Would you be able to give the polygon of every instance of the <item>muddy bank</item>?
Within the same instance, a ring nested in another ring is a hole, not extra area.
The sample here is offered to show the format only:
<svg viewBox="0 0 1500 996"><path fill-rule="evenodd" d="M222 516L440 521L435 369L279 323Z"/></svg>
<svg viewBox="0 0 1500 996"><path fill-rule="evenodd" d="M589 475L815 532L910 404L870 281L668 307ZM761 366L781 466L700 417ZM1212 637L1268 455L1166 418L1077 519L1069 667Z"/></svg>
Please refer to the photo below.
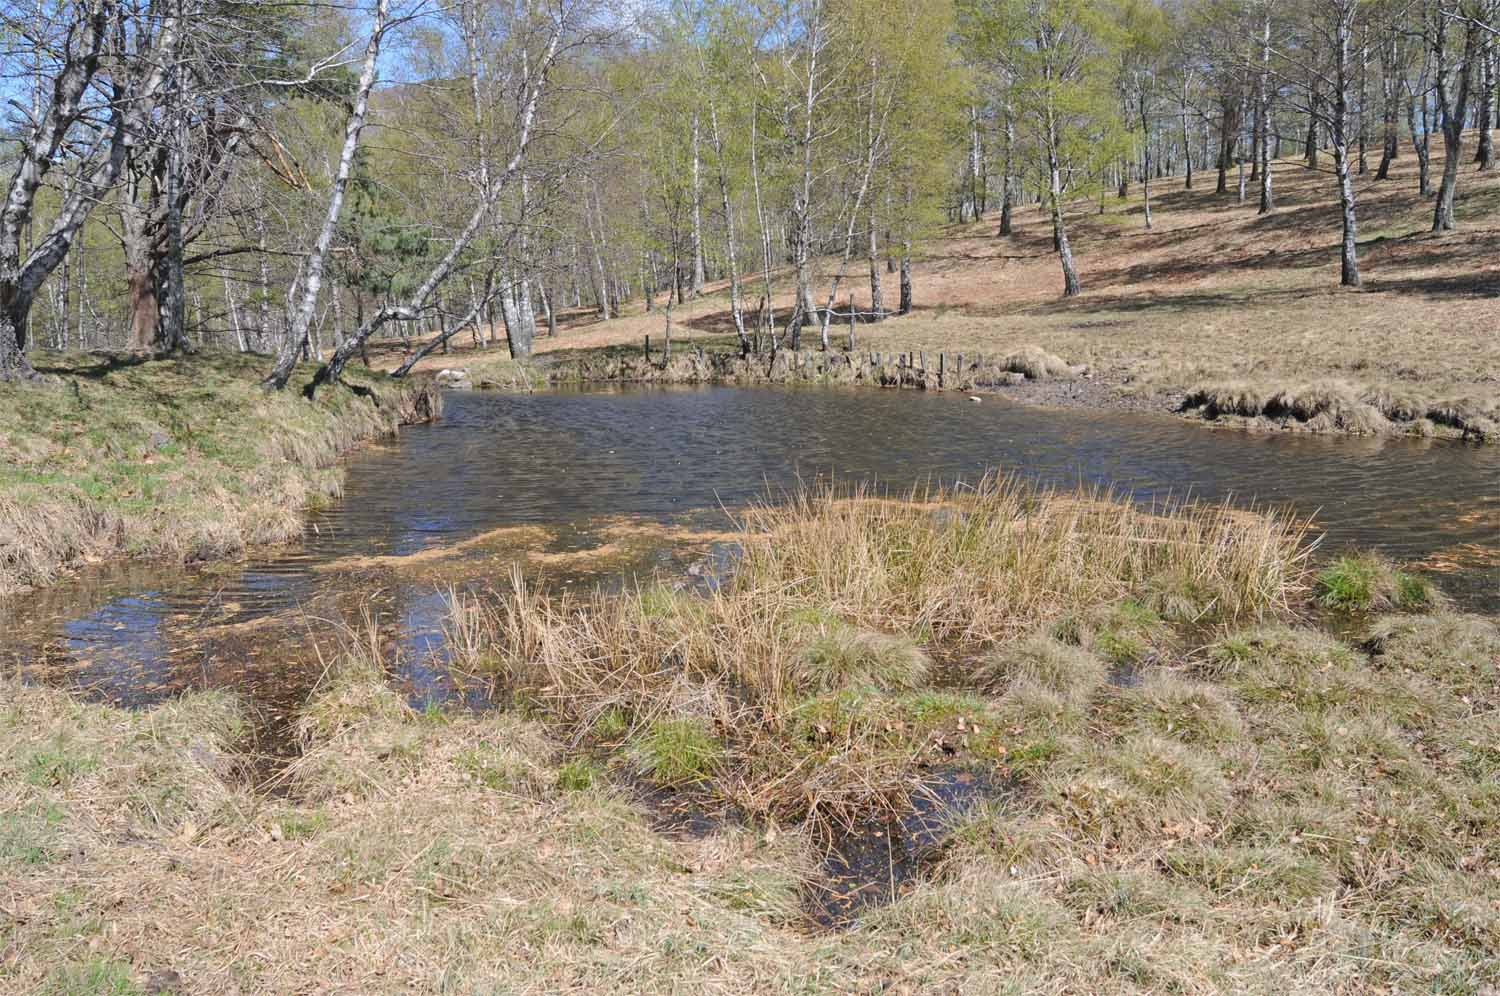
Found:
<svg viewBox="0 0 1500 996"><path fill-rule="evenodd" d="M806 350L750 355L679 347L669 359L657 353L611 353L553 360L537 368L536 380L549 385L619 383L728 385L799 384L858 385L921 390L975 391L1014 387L1035 382L1085 379L1090 376L1087 366L1075 365L1036 347L1025 347L1010 354L859 352ZM508 389L515 386L515 378L495 378L480 374L470 380L480 389Z"/></svg>
<svg viewBox="0 0 1500 996"><path fill-rule="evenodd" d="M1185 395L1177 409L1184 415L1220 424L1251 429L1375 435L1445 436L1480 442L1500 440L1500 408L1495 399L1462 398L1432 401L1386 390L1372 390L1341 381L1324 381L1293 387L1236 384L1203 386L1192 390Z"/></svg>

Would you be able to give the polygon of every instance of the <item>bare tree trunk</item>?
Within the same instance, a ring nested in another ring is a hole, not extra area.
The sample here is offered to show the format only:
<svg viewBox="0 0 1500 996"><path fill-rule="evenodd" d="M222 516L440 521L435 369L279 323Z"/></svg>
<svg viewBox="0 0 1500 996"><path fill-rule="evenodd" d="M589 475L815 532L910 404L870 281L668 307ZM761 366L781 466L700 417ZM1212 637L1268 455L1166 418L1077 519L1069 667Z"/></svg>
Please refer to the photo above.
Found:
<svg viewBox="0 0 1500 996"><path fill-rule="evenodd" d="M802 155L800 182L794 195L793 212L796 228L793 251L796 274L796 304L789 327L792 349L800 349L800 334L803 323L813 316L815 308L811 294L811 240L813 137L815 103L818 92L819 56L826 41L822 34L821 8L815 8L815 18L810 28L806 49L808 61L803 106L803 125L800 150Z"/></svg>
<svg viewBox="0 0 1500 996"><path fill-rule="evenodd" d="M879 252L877 223L874 199L872 198L870 204L867 237L867 252L871 300L871 309L874 321L879 321L884 315L882 281L879 263Z"/></svg>
<svg viewBox="0 0 1500 996"><path fill-rule="evenodd" d="M1004 121L1004 140L1001 213L999 232L1000 236L1012 235L1013 226L1012 211L1012 161L1014 141L1014 124L1008 95L1003 107Z"/></svg>
<svg viewBox="0 0 1500 996"><path fill-rule="evenodd" d="M1191 190L1193 181L1193 159L1191 141L1189 133L1187 96L1190 83L1190 73L1184 70L1179 105L1179 109L1185 168L1185 180L1184 189Z"/></svg>
<svg viewBox="0 0 1500 996"><path fill-rule="evenodd" d="M763 299L765 303L764 312L767 333L772 343L773 353L777 342L772 293L772 261L770 232L762 198L760 179L758 149L758 104L752 106L750 147L751 161L751 172L762 253Z"/></svg>
<svg viewBox="0 0 1500 996"><path fill-rule="evenodd" d="M1081 290L1077 273L1066 232L1063 215L1061 173L1055 148L1055 131L1049 119L1049 135L1054 140L1049 142L1048 153L1050 205L1053 219L1055 242L1064 277L1064 297L1070 297L1079 294Z"/></svg>
<svg viewBox="0 0 1500 996"><path fill-rule="evenodd" d="M376 78L381 42L386 29L389 0L376 0L375 16L350 114L346 123L345 135L322 227L312 249L306 259L302 274L301 295L283 339L276 364L265 380L266 385L278 390L285 388L300 355L306 347L311 323L315 313L325 260L337 227L345 192L368 109L369 95Z"/></svg>
<svg viewBox="0 0 1500 996"><path fill-rule="evenodd" d="M1318 79L1315 75L1310 81L1308 86L1309 100L1308 124L1304 148L1304 156L1305 164L1308 169L1316 169L1318 165L1318 137L1317 130L1321 101Z"/></svg>
<svg viewBox="0 0 1500 996"><path fill-rule="evenodd" d="M1270 150L1272 125L1271 120L1271 78L1270 69L1271 47L1271 7L1267 1L1262 24L1261 69L1257 96L1258 104L1257 114L1261 130L1261 138L1259 150L1260 162L1260 195L1258 214L1266 214L1275 209Z"/></svg>
<svg viewBox="0 0 1500 996"><path fill-rule="evenodd" d="M1476 122L1479 133L1475 161L1480 172L1491 170L1494 164L1494 157L1491 133L1491 119L1495 101L1496 77L1496 52L1499 47L1494 37L1486 32L1483 36L1479 61L1481 76Z"/></svg>
<svg viewBox="0 0 1500 996"><path fill-rule="evenodd" d="M692 276L691 293L695 298L703 293L705 282L704 253L701 220L701 196L700 123L699 114L695 111L692 118L691 140L692 174L691 200L692 204Z"/></svg>
<svg viewBox="0 0 1500 996"><path fill-rule="evenodd" d="M870 81L865 128L866 156L859 187L850 210L845 236L845 244L839 266L831 281L827 302L820 323L820 347L826 352L830 347L829 331L838 289L852 255L855 237L863 205L883 147L889 102L884 112L877 114L879 69L873 56L870 61Z"/></svg>
<svg viewBox="0 0 1500 996"><path fill-rule="evenodd" d="M585 187L583 206L593 262L590 278L592 282L601 319L607 320L611 318L608 279L600 246L600 235L596 234L593 202L590 198L591 188L595 201L597 197L597 187Z"/></svg>
<svg viewBox="0 0 1500 996"><path fill-rule="evenodd" d="M538 289L544 309L547 328L547 334L549 338L555 338L557 334L557 319L555 310L552 303L552 295L547 285L539 282Z"/></svg>
<svg viewBox="0 0 1500 996"><path fill-rule="evenodd" d="M1435 88L1442 116L1441 124L1444 141L1445 160L1434 212L1432 232L1455 229L1454 206L1457 176L1462 154L1462 131L1466 116L1473 69L1478 46L1478 29L1472 22L1466 23L1463 51L1456 69L1456 79L1450 77L1450 70L1447 64L1449 19L1441 8L1436 13L1432 37Z"/></svg>
<svg viewBox="0 0 1500 996"><path fill-rule="evenodd" d="M1333 150L1338 178L1342 226L1341 249L1341 285L1351 287L1360 286L1357 258L1357 233L1354 192L1352 187L1349 142L1350 42L1353 21L1359 0L1336 0L1335 43L1335 72L1332 123Z"/></svg>
<svg viewBox="0 0 1500 996"><path fill-rule="evenodd" d="M1144 221L1146 230L1152 230L1152 220L1150 196L1151 164L1151 139L1148 106L1148 92L1147 85L1143 79L1138 90L1138 107L1143 140L1142 153L1142 178Z"/></svg>
<svg viewBox="0 0 1500 996"><path fill-rule="evenodd" d="M1241 124L1235 118L1235 112L1227 97L1220 100L1221 120L1216 193L1223 194L1228 192L1227 176L1235 138Z"/></svg>
<svg viewBox="0 0 1500 996"><path fill-rule="evenodd" d="M220 274L226 311L232 330L235 336L238 352L245 353L249 351L248 345L241 322L238 305L235 296L227 267L220 267Z"/></svg>
<svg viewBox="0 0 1500 996"><path fill-rule="evenodd" d="M1397 111L1398 100L1397 89L1398 56L1397 51L1397 33L1392 29L1387 40L1382 45L1381 65L1382 73L1381 85L1382 101L1382 157L1376 173L1376 180L1388 179L1391 164L1398 156Z"/></svg>
<svg viewBox="0 0 1500 996"><path fill-rule="evenodd" d="M711 100L709 104L712 137L717 164L723 214L725 218L726 232L727 260L729 272L731 310L742 357L750 355L750 343L743 316L735 223L721 134L719 128L716 106Z"/></svg>
<svg viewBox="0 0 1500 996"><path fill-rule="evenodd" d="M1357 171L1360 176L1368 172L1367 152L1368 130L1368 28L1361 32L1359 50L1360 59L1358 89L1357 160Z"/></svg>
<svg viewBox="0 0 1500 996"><path fill-rule="evenodd" d="M169 353L187 348L185 325L185 282L183 270L183 232L182 217L183 151L186 140L179 126L167 158L167 168L165 236L165 252L158 264L159 279L162 286L161 314L159 318L154 346L159 351Z"/></svg>
<svg viewBox="0 0 1500 996"><path fill-rule="evenodd" d="M983 208L980 195L981 147L978 108L972 101L969 106L969 161L968 165L969 181L966 194L972 213L973 220L979 221Z"/></svg>
<svg viewBox="0 0 1500 996"><path fill-rule="evenodd" d="M1427 112L1425 95L1419 96L1409 96L1407 103L1408 129L1412 137L1413 148L1418 160L1419 170L1419 196L1424 198L1431 195L1430 176L1429 141L1430 131ZM1421 120L1422 128L1418 129L1417 110L1419 100L1421 104Z"/></svg>

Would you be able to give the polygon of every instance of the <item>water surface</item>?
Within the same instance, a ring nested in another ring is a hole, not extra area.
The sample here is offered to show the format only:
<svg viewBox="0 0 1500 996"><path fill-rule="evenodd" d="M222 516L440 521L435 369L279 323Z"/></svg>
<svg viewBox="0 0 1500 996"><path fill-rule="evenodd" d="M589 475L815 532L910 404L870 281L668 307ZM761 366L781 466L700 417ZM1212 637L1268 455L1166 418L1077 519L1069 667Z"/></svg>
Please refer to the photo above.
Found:
<svg viewBox="0 0 1500 996"><path fill-rule="evenodd" d="M234 686L276 709L291 709L319 674L330 632L357 629L367 612L413 703L484 696L446 673L442 625L451 588L481 588L505 574L505 550L461 561L439 581L359 558L404 557L508 527L535 525L551 529L546 547L562 565L548 574L555 585L590 584L684 565L670 545L633 551L600 567L566 555L598 540L600 524L629 519L717 526L746 501L829 477L901 490L926 482L971 481L995 467L1059 486L1108 484L1143 501L1176 497L1289 507L1315 518L1326 550L1364 546L1424 568L1464 606L1488 612L1500 607L1500 450L1449 441L1391 440L1213 431L1171 417L1023 407L990 397L977 404L960 395L862 390L716 387L510 394L450 393L443 419L351 456L342 501L309 517L305 542L243 563L186 568L134 563L101 568L65 584L1 605L10 636L5 650L29 674L66 683L111 701L142 704L196 685Z"/></svg>

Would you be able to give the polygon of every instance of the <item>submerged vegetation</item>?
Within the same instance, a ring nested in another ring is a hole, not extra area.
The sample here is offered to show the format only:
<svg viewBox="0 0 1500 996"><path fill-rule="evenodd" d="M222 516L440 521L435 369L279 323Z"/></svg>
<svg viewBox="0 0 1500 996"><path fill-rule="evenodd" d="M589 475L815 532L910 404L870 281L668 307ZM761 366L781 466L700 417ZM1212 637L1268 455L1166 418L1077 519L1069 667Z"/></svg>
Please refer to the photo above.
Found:
<svg viewBox="0 0 1500 996"><path fill-rule="evenodd" d="M358 443L394 431L402 424L431 417L439 401L424 383L401 383L368 373L351 375L348 385L309 402L298 396L266 393L257 385L261 367L254 358L234 353L205 352L158 361L71 354L36 360L54 383L3 387L12 417L0 435L0 594L47 583L79 563L121 556L169 557L190 560L234 555L250 544L286 541L302 534L302 510L337 495L341 478L335 459Z"/></svg>
<svg viewBox="0 0 1500 996"><path fill-rule="evenodd" d="M540 595L515 576L491 599L454 596L452 627L464 667L493 675L506 705L487 715L411 710L389 684L377 634L354 635L294 724L301 752L263 793L242 753L256 718L226 693L199 693L139 713L80 703L59 692L7 683L0 713L0 866L9 885L0 933L0 988L143 992L153 979L179 979L182 991L341 987L367 992L478 990L959 991L1484 991L1500 982L1493 954L1500 942L1500 726L1500 626L1440 608L1364 617L1344 640L1298 621L1359 558L1313 573L1299 526L1267 515L1188 507L1144 511L1099 494L1056 495L991 478L981 486L894 501L834 493L801 495L744 515L738 573L704 595L660 585L572 600ZM939 779L1007 787L945 814L950 830L919 858L924 874L835 934L808 932L808 884L846 833L894 834ZM650 829L663 792L722 814L702 835L666 837Z"/></svg>

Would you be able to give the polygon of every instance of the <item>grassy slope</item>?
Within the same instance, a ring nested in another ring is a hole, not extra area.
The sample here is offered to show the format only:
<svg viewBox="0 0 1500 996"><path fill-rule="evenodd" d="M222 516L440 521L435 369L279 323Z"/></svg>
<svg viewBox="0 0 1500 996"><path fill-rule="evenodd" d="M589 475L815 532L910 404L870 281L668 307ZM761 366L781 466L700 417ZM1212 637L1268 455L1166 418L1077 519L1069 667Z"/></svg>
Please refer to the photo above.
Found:
<svg viewBox="0 0 1500 996"><path fill-rule="evenodd" d="M770 530L841 529L840 553L769 543L720 605L652 589L574 613L524 597L487 622L493 636L515 625L532 634L535 678L568 686L525 692L525 675L495 656L529 706L482 717L411 713L381 676L379 659L352 651L298 723L306 748L276 797L250 793L234 771L244 717L224 694L201 694L139 713L77 703L60 692L5 685L0 730L0 991L133 994L166 979L185 992L989 992L1482 993L1500 982L1500 755L1500 627L1438 610L1364 620L1364 649L1286 622L1275 604L1306 584L1282 533L1250 518L1198 520L1216 539L1204 552L1151 540L1158 525L1096 505L991 501L957 511L825 502L759 521ZM860 789L874 752L918 774L940 713L948 740L982 743L966 763L1002 767L1022 788L1013 800L970 815L930 881L843 933L808 932L798 910L798 886L816 859L815 822L798 822L795 798L807 787ZM603 771L622 767L670 778L701 769L730 794L756 773L792 803L697 842L661 838ZM1032 553L1083 557L1091 567L1066 592L1071 612L1026 598L1057 580ZM923 639L932 649L968 647L956 684L934 689L924 657L891 647ZM564 704L585 713L613 686L626 718L594 722L582 748ZM991 584L961 613L951 556ZM1137 687L1109 685L1108 667L1128 655L1150 661ZM1172 640L1167 616L1216 619L1187 644ZM864 627L871 612L891 620L885 639L829 639ZM749 702L734 725L708 723L718 702ZM478 638L475 653L496 655L515 644ZM599 638L621 648L617 658L588 649ZM736 746L755 737L761 764ZM1012 563L1026 566L1005 598Z"/></svg>
<svg viewBox="0 0 1500 996"><path fill-rule="evenodd" d="M270 396L256 384L265 367L261 360L232 353L206 352L177 359L137 363L83 355L39 355L32 360L51 380L41 385L0 385L0 406L8 415L0 431L0 593L47 582L74 564L116 556L167 556L193 559L230 555L253 543L282 541L300 535L302 508L337 492L340 480L332 461L358 441L394 430L409 413L411 388L355 371L349 378L365 395L343 387L322 392L313 404L293 390ZM311 375L308 367L293 386Z"/></svg>
<svg viewBox="0 0 1500 996"><path fill-rule="evenodd" d="M1192 192L1172 178L1153 185L1154 229L1144 230L1138 187L1127 201L1074 205L1070 234L1085 290L1079 298L1063 300L1048 218L1032 206L1018 211L1015 235L996 238L994 220L949 229L926 244L915 270L916 311L859 331L862 349L999 355L1033 345L1092 368L1095 378L1122 394L1149 397L1166 407L1195 392L1208 392L1227 416L1261 413L1282 391L1291 410L1335 411L1315 428L1390 432L1381 420L1445 407L1480 420L1485 433L1494 432L1500 353L1494 316L1500 285L1500 173L1479 174L1466 162L1460 173L1457 232L1430 234L1431 201L1417 197L1415 157L1404 153L1386 181L1357 177L1363 290L1338 288L1339 216L1333 177L1287 161L1274 165L1278 209L1258 217L1254 186L1243 206L1230 194L1215 194L1213 174L1199 174ZM637 303L621 318L601 323L588 314L572 314L555 340L538 340L541 355L621 346L637 350L645 333L661 342L663 316L642 314ZM722 344L732 329L724 287L715 286L709 296L674 309L674 339ZM428 363L497 371L504 382L509 364L461 351ZM861 260L843 286L865 304L869 290ZM886 304L895 301L895 277L884 276ZM1414 418L1401 431L1432 431ZM783 318L791 301L784 295L779 305ZM758 300L759 281L746 295Z"/></svg>

